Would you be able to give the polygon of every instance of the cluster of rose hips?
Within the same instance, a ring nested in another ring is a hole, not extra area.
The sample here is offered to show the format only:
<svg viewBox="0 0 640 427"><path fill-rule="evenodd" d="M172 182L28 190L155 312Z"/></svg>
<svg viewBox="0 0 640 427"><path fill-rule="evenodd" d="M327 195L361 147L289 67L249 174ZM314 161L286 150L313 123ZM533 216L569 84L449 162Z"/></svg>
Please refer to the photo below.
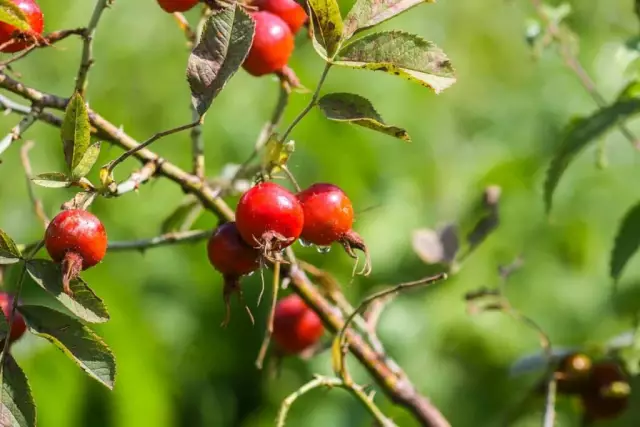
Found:
<svg viewBox="0 0 640 427"><path fill-rule="evenodd" d="M33 0L11 0L24 14L29 25L30 29L26 31L22 31L8 23L0 22L0 52L13 53L23 50L40 39L44 28L44 18L41 10L37 3Z"/></svg>
<svg viewBox="0 0 640 427"><path fill-rule="evenodd" d="M309 19L303 7L294 0L253 0L248 3L247 7L251 9L250 14L255 22L255 34L252 46L245 60L243 67L246 71L255 76L261 76L282 71L287 64L294 49L294 36ZM188 11L198 4L200 0L158 0L160 7L167 12L171 13Z"/></svg>
<svg viewBox="0 0 640 427"><path fill-rule="evenodd" d="M359 249L366 253L367 249L361 237L352 229L354 214L352 205L346 194L337 186L325 183L317 183L295 195L286 188L271 182L263 182L256 185L243 194L239 201L236 211L236 221L224 223L217 228L209 240L207 248L209 261L224 277L224 297L227 308L226 324L229 317L229 300L231 293L240 292L240 278L261 268L265 260L279 260L281 251L295 242L299 238L310 244L325 247L337 242L343 245L349 255L356 257L352 250ZM282 304L288 304L280 311L276 310L276 320L274 326L275 340L285 349L297 349L299 345L287 344L287 338L282 338L278 329L282 329L282 323L277 321L278 313L291 311L293 307L302 307L302 300L283 300ZM291 330L308 327L314 331L311 342L317 340L321 334L320 320L308 321L314 324L310 326L291 325ZM295 318L297 323L306 317L289 315L285 318Z"/></svg>
<svg viewBox="0 0 640 427"><path fill-rule="evenodd" d="M594 362L586 355L579 353L573 353L562 358L555 373L558 393L579 396L584 410L585 418L590 421L613 419L621 415L627 408L629 401L629 376L617 361L605 360Z"/></svg>

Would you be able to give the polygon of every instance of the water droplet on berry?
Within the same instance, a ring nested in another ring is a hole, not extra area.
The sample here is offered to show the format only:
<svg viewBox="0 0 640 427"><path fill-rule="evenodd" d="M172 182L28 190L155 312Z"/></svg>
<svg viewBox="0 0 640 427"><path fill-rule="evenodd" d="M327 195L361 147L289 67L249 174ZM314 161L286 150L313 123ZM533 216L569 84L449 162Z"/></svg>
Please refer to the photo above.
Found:
<svg viewBox="0 0 640 427"><path fill-rule="evenodd" d="M325 254L331 251L331 246L316 246L317 251L320 253Z"/></svg>
<svg viewBox="0 0 640 427"><path fill-rule="evenodd" d="M301 238L298 239L298 240L301 246L305 247L309 247L313 244Z"/></svg>

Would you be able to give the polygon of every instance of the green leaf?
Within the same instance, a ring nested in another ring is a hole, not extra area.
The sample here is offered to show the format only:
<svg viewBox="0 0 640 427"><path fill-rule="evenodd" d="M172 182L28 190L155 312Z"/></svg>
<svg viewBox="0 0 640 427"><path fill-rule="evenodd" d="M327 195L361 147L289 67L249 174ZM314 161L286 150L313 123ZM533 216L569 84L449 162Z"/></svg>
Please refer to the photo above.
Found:
<svg viewBox="0 0 640 427"><path fill-rule="evenodd" d="M9 264L14 263L19 261L22 255L16 244L10 236L4 231L0 228L0 264Z"/></svg>
<svg viewBox="0 0 640 427"><path fill-rule="evenodd" d="M224 87L227 82L237 71L244 61L251 47L255 30L255 22L239 7L234 4L217 12L210 17L206 24L200 41L189 57L187 68L187 79L191 90L192 102L201 118L204 115L215 98Z"/></svg>
<svg viewBox="0 0 640 427"><path fill-rule="evenodd" d="M395 126L387 125L368 99L358 95L346 93L333 93L323 96L318 102L318 106L328 119L338 121L347 122L368 128L407 141L411 140L406 130Z"/></svg>
<svg viewBox="0 0 640 427"><path fill-rule="evenodd" d="M30 331L50 341L63 351L66 355L72 359L90 376L108 388L113 389L115 380L116 366L114 355L100 337L77 320L59 312L43 306L20 306L19 310L25 319Z"/></svg>
<svg viewBox="0 0 640 427"><path fill-rule="evenodd" d="M548 362L547 355L543 352L538 352L536 353L528 354L513 362L510 368L510 376L517 376L536 371L539 371L547 367ZM551 359L552 364L560 361L563 357L580 350L579 348L557 348L555 346L552 350Z"/></svg>
<svg viewBox="0 0 640 427"><path fill-rule="evenodd" d="M610 275L613 280L618 281L627 263L640 247L640 202L629 210L620 224L611 257L610 264Z"/></svg>
<svg viewBox="0 0 640 427"><path fill-rule="evenodd" d="M4 427L36 427L36 409L34 400L26 376L12 356L9 353L6 357L2 373L2 397L0 413L1 414L0 425Z"/></svg>
<svg viewBox="0 0 640 427"><path fill-rule="evenodd" d="M6 23L11 25L15 27L19 30L27 32L31 30L31 27L22 9L21 9L11 0L0 0L0 22Z"/></svg>
<svg viewBox="0 0 640 427"><path fill-rule="evenodd" d="M202 205L195 197L189 196L161 223L161 234L178 231L184 231L189 230L202 211Z"/></svg>
<svg viewBox="0 0 640 427"><path fill-rule="evenodd" d="M61 136L63 144L63 148L66 162L70 171L74 171L82 161L90 143L90 126L87 108L83 98L77 91L69 100L61 128Z"/></svg>
<svg viewBox="0 0 640 427"><path fill-rule="evenodd" d="M81 278L74 279L70 284L73 295L72 297L63 292L62 279L62 274L59 265L47 260L37 259L27 262L27 272L36 283L45 290L52 294L56 299L75 315L81 319L91 323L102 323L109 320L109 315L106 307L103 302L88 286Z"/></svg>
<svg viewBox="0 0 640 427"><path fill-rule="evenodd" d="M307 0L311 9L313 17L312 23L313 25L313 33L315 42L321 46L324 52L320 51L319 53L324 56L325 52L327 58L333 58L339 47L342 41L342 35L344 24L341 15L339 6L337 0Z"/></svg>
<svg viewBox="0 0 640 427"><path fill-rule="evenodd" d="M337 54L335 65L384 72L402 77L432 89L435 93L439 93L455 83L454 69L445 53L433 43L425 40L416 35L398 31L390 31L371 34L355 40L342 48Z"/></svg>
<svg viewBox="0 0 640 427"><path fill-rule="evenodd" d="M544 187L544 199L547 212L551 210L554 192L564 172L576 156L590 143L618 124L640 112L640 83L632 83L624 90L616 101L611 105L600 109L588 117L575 119L567 126L561 143L557 150L548 170Z"/></svg>
<svg viewBox="0 0 640 427"><path fill-rule="evenodd" d="M65 188L70 186L72 182L65 174L58 172L53 172L49 173L43 173L35 176L30 180L35 184L43 187L54 188Z"/></svg>
<svg viewBox="0 0 640 427"><path fill-rule="evenodd" d="M418 5L426 3L435 3L435 0L357 0L345 19L343 35L346 40L354 34L358 32L372 27L396 16Z"/></svg>
<svg viewBox="0 0 640 427"><path fill-rule="evenodd" d="M74 168L71 173L72 179L77 180L87 175L90 171L96 162L100 153L101 143L97 142L88 147L78 164Z"/></svg>

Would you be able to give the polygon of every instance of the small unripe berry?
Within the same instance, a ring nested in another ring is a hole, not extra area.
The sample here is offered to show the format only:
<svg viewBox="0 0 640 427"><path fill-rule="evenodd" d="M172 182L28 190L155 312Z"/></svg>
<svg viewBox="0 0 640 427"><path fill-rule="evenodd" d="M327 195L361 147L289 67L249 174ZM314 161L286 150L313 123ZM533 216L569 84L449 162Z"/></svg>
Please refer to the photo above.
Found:
<svg viewBox="0 0 640 427"><path fill-rule="evenodd" d="M184 12L190 10L198 4L200 0L157 0L161 8L165 11L169 13L180 12Z"/></svg>
<svg viewBox="0 0 640 427"><path fill-rule="evenodd" d="M25 321L22 315L16 310L15 315L9 336L10 342L13 342L20 338L25 332L27 328ZM13 301L14 300L12 296L4 292L0 292L0 307L8 323L10 318L12 309Z"/></svg>
<svg viewBox="0 0 640 427"><path fill-rule="evenodd" d="M294 49L294 41L293 36L286 22L277 16L269 12L263 11L250 13L255 22L255 33L253 42L249 52L243 64L243 68L253 76L260 76L276 72L282 70L286 65Z"/></svg>
<svg viewBox="0 0 640 427"><path fill-rule="evenodd" d="M253 4L260 10L266 11L276 15L286 22L293 34L297 33L300 29L308 20L308 16L303 7L294 0L256 0Z"/></svg>
<svg viewBox="0 0 640 427"><path fill-rule="evenodd" d="M3 47L0 51L7 53L14 53L22 50L34 43L36 38L42 34L44 27L44 18L39 6L34 0L10 0L22 10L30 27L30 31L21 32L16 27L4 22L0 22L0 46L13 40L13 42Z"/></svg>
<svg viewBox="0 0 640 427"><path fill-rule="evenodd" d="M589 377L585 386L581 393L581 398L586 417L592 421L606 419L614 419L621 415L626 409L628 405L630 392L628 375L624 372L618 363L609 361L593 364Z"/></svg>
<svg viewBox="0 0 640 427"><path fill-rule="evenodd" d="M262 248L265 252L278 251L292 244L300 235L303 228L304 218L302 208L295 195L285 188L277 184L269 182L264 182L256 185L243 194L239 201L236 211L236 221L238 230L244 241L253 247Z"/></svg>
<svg viewBox="0 0 640 427"><path fill-rule="evenodd" d="M51 222L47 228L45 235L45 246L53 261L62 265L64 291L70 295L69 283L79 275L80 271L85 270L97 264L104 258L107 248L107 236L104 226L96 216L84 210L72 209L60 212Z"/></svg>
<svg viewBox="0 0 640 427"><path fill-rule="evenodd" d="M235 222L228 222L218 227L209 240L207 248L208 258L213 267L224 275L236 276L237 277L248 274L258 269L260 265L259 260L260 252L246 244L239 235Z"/></svg>
<svg viewBox="0 0 640 427"><path fill-rule="evenodd" d="M275 309L273 337L279 349L283 352L289 354L297 354L318 342L322 335L324 330L321 320L315 312L308 307L305 303L298 295L292 294L278 301Z"/></svg>

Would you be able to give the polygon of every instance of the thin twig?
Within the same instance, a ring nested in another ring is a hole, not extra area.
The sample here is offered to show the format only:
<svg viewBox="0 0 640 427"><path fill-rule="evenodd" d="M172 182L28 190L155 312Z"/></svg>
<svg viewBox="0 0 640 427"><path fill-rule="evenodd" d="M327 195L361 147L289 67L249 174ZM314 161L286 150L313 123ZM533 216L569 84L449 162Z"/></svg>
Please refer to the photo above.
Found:
<svg viewBox="0 0 640 427"><path fill-rule="evenodd" d="M272 303L271 305L264 337L256 362L256 366L258 369L262 369L273 332L273 327L275 316L275 308L276 308L278 292L280 287L280 270L281 262L277 260L274 264L273 273L272 298Z"/></svg>
<svg viewBox="0 0 640 427"><path fill-rule="evenodd" d="M350 324L357 315L362 313L366 307L374 301L400 292L409 289L416 287L421 287L433 284L442 280L446 280L448 274L444 273L439 274L416 281L398 284L392 287L376 293L365 298L360 304L349 316L346 320L343 326L336 336L335 340L338 344L340 349L345 348L346 342L346 332ZM347 383L348 375L344 361L344 355L339 353L337 362L336 362L338 373Z"/></svg>
<svg viewBox="0 0 640 427"><path fill-rule="evenodd" d="M125 152L114 160L109 163L106 169L108 173L111 173L115 168L117 166L131 156L150 145L154 142L166 136L193 128L197 126L202 122L198 119L197 121L166 130L166 131L159 132L154 135L150 138Z"/></svg>
<svg viewBox="0 0 640 427"><path fill-rule="evenodd" d="M0 142L0 155L15 141L19 139L25 131L31 127L37 120L38 116L41 111L41 108L36 106L31 113L27 115L12 129L10 133L3 138Z"/></svg>
<svg viewBox="0 0 640 427"><path fill-rule="evenodd" d="M28 193L34 207L34 211L36 215L42 222L46 230L49 223L49 220L44 210L41 200L37 198L32 181L31 180L33 175L28 153L34 146L34 141L26 141L21 149L21 158L26 177Z"/></svg>
<svg viewBox="0 0 640 427"><path fill-rule="evenodd" d="M597 105L601 108L606 107L608 103L599 91L594 81L572 51L559 26L548 17L544 10L542 0L531 0L531 3L541 20L545 25L550 36L558 42L560 49L560 53L566 65L576 76L585 90L587 91ZM640 141L623 122L618 124L619 129L625 138L634 145L636 149L640 150Z"/></svg>
<svg viewBox="0 0 640 427"><path fill-rule="evenodd" d="M135 250L142 251L159 247L178 244L197 242L208 238L212 235L213 231L209 230L189 230L191 231L177 232L172 232L160 235L149 239L145 239L128 241L119 241L109 242L108 249L110 252Z"/></svg>
<svg viewBox="0 0 640 427"><path fill-rule="evenodd" d="M76 29L60 30L49 33L43 37L41 41L33 44L8 59L4 61L0 62L0 69L6 68L9 65L25 57L36 49L49 47L54 44L72 35L82 35L86 29L83 28L78 28Z"/></svg>
<svg viewBox="0 0 640 427"><path fill-rule="evenodd" d="M83 34L84 41L81 62L78 71L76 80L75 89L78 92L84 97L88 81L88 74L90 69L94 62L93 55L93 41L98 24L105 9L110 5L113 0L96 0L96 5L88 25Z"/></svg>
<svg viewBox="0 0 640 427"><path fill-rule="evenodd" d="M160 161L152 161L146 163L142 168L132 173L128 179L119 184L111 191L107 195L111 197L119 197L129 192L138 190L140 186L152 178L157 171Z"/></svg>
<svg viewBox="0 0 640 427"><path fill-rule="evenodd" d="M292 122L283 134L280 140L285 141L295 127L306 115L315 105L318 99L322 86L324 83L329 71L331 67L331 63L327 62L319 80L315 90L310 101L307 105Z"/></svg>
<svg viewBox="0 0 640 427"><path fill-rule="evenodd" d="M557 385L556 380L554 375L550 375L550 378L547 384L547 392L546 397L545 410L543 418L543 427L554 427L556 418L555 413L555 409L556 395Z"/></svg>
<svg viewBox="0 0 640 427"><path fill-rule="evenodd" d="M196 42L197 37L195 32L191 28L187 20L184 15L180 12L174 12L173 15L179 27L184 34L187 40L187 43L190 48L194 46Z"/></svg>
<svg viewBox="0 0 640 427"><path fill-rule="evenodd" d="M200 122L200 117L194 105L191 105L192 115L193 120L199 123L191 129L192 150L193 168L193 174L203 181L205 178L205 145L202 130L202 125Z"/></svg>
<svg viewBox="0 0 640 427"><path fill-rule="evenodd" d="M24 105L17 103L6 97L0 94L0 109L8 113L15 113L21 115L28 115L34 113L34 109ZM38 120L45 122L54 126L60 127L62 123L62 119L59 117L53 114L41 111L37 116ZM35 109L36 114L39 109Z"/></svg>
<svg viewBox="0 0 640 427"><path fill-rule="evenodd" d="M349 385L337 378L332 378L320 376L316 376L316 378L310 381L288 396L284 399L279 410L276 422L276 427L285 427L286 418L291 407L295 401L303 395L317 388L324 387L331 388L335 387L342 388L348 391L361 401L365 407L377 421L381 427L396 427L396 424L384 415L384 414L379 408L360 386L356 385Z"/></svg>

